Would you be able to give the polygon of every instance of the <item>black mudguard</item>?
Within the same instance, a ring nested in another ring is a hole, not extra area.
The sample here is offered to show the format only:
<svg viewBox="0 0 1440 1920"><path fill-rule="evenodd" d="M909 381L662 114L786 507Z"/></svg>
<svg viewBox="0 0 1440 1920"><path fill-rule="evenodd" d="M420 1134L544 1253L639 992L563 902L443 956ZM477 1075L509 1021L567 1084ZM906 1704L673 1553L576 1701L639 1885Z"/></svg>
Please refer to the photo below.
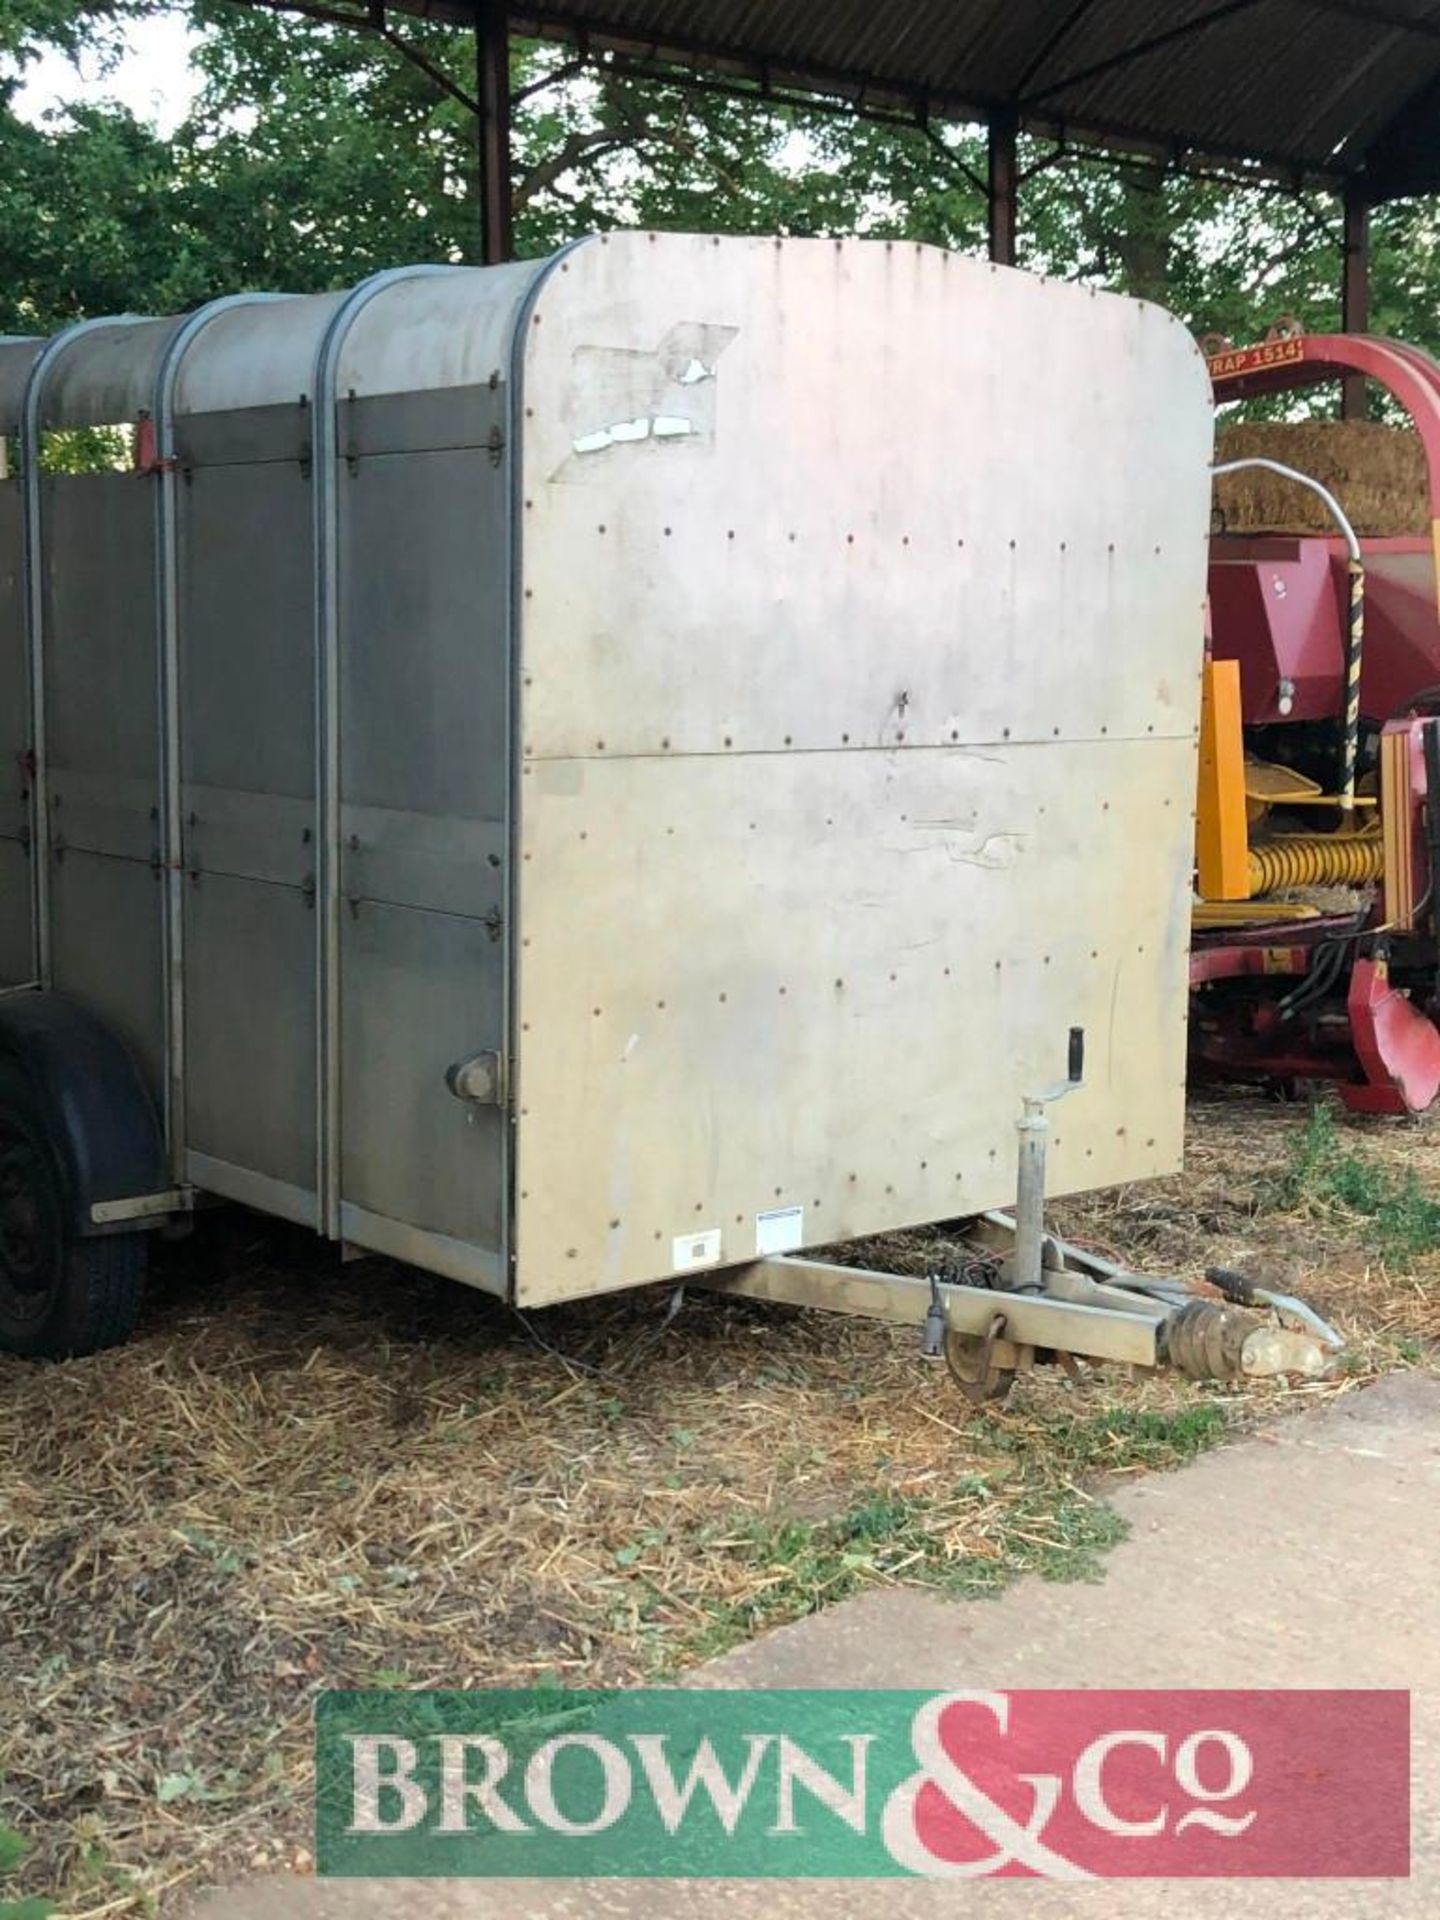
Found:
<svg viewBox="0 0 1440 1920"><path fill-rule="evenodd" d="M151 1095L129 1050L113 1031L81 1004L50 990L0 996L0 1057L18 1067L43 1110L66 1183L74 1233L85 1235L114 1230L96 1226L90 1215L95 1203L157 1193L168 1186L163 1134Z"/></svg>

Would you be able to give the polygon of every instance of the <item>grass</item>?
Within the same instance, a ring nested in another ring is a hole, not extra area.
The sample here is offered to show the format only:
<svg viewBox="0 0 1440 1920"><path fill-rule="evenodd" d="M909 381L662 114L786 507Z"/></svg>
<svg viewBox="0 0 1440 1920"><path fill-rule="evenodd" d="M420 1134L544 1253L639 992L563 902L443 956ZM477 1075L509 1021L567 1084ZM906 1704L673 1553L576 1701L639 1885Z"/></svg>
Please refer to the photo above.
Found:
<svg viewBox="0 0 1440 1920"><path fill-rule="evenodd" d="M1371 1224L1379 1252L1392 1261L1414 1260L1440 1250L1440 1202L1424 1192L1415 1166L1394 1168L1342 1139L1332 1106L1316 1104L1293 1145L1288 1166L1274 1179L1262 1200L1284 1212L1320 1216L1340 1214Z"/></svg>
<svg viewBox="0 0 1440 1920"><path fill-rule="evenodd" d="M966 1599L991 1595L1026 1572L1052 1581L1099 1579L1105 1551L1125 1537L1126 1525L1109 1506L1076 1490L1055 1495L1042 1490L1008 1503L1002 1523L989 1536L985 1553L972 1550L985 1509L994 1505L993 1487L981 1476L956 1482L944 1498L916 1499L878 1491L832 1522L751 1526L732 1549L761 1576L742 1599L714 1606L704 1624L679 1642L680 1665L651 1677L662 1680L702 1659L714 1658L774 1627L789 1623L878 1584L915 1584ZM966 1517L973 1523L971 1551L958 1546Z"/></svg>
<svg viewBox="0 0 1440 1920"><path fill-rule="evenodd" d="M1301 1388L1198 1386L1173 1376L1035 1369L1003 1409L972 1410L906 1330L698 1295L672 1324L656 1297L591 1302L523 1325L473 1293L380 1265L317 1270L313 1252L265 1237L227 1263L197 1247L159 1282L137 1339L118 1352L40 1370L0 1359L0 1819L29 1849L9 1862L0 1842L0 1904L51 1895L69 1916L165 1913L199 1883L308 1864L311 1715L316 1694L332 1686L611 1687L672 1678L751 1636L863 1591L911 1584L956 1597L993 1595L1014 1578L1093 1579L1124 1529L1102 1494L1106 1480L1178 1466L1256 1418L1348 1391L1393 1365L1434 1363L1440 1259L1426 1192L1440 1192L1440 1130L1317 1119L1266 1102L1197 1102L1185 1175L1057 1204L1056 1230L1154 1271L1188 1272L1262 1255L1348 1336L1348 1371ZM873 1258L924 1272L937 1261L936 1236L908 1235L872 1249Z"/></svg>

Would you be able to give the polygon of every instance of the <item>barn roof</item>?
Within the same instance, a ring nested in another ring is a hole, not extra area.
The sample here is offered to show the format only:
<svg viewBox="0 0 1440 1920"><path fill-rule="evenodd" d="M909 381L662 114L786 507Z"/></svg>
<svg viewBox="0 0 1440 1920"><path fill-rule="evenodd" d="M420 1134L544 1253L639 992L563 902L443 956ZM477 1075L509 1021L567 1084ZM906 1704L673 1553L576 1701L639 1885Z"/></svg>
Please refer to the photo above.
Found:
<svg viewBox="0 0 1440 1920"><path fill-rule="evenodd" d="M1023 127L1087 143L1136 145L1180 158L1254 162L1294 179L1361 180L1372 200L1440 189L1440 0L827 0L528 0L508 10L513 31L564 40L646 66L678 63L698 73L837 96L862 109L955 118L1017 117ZM486 0L390 0L390 11L473 24ZM384 18L379 1L352 0L356 25ZM295 8L349 19L351 6L308 7Z"/></svg>

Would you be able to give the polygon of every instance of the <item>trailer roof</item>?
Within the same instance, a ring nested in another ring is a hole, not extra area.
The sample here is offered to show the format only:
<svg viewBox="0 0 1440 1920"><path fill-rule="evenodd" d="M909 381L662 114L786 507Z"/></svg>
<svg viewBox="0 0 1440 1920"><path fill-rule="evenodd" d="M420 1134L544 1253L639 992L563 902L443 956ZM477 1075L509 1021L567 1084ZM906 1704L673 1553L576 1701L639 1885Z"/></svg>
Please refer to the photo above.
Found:
<svg viewBox="0 0 1440 1920"><path fill-rule="evenodd" d="M507 10L511 30L622 56L646 68L679 66L716 77L837 96L864 111L955 118L1017 117L1021 126L1083 143L1136 145L1180 158L1256 163L1297 180L1361 179L1371 200L1440 189L1440 0L1050 0L747 0L534 0ZM366 27L384 23L385 6L353 0L247 0ZM487 0L391 0L391 11L473 26L484 14Z"/></svg>

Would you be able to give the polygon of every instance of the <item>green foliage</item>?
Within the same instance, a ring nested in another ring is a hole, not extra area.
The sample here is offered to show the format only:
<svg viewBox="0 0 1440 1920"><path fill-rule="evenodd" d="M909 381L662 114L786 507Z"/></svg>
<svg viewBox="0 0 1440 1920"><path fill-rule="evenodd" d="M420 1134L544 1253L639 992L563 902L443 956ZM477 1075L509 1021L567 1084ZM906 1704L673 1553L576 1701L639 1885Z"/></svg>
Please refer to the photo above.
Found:
<svg viewBox="0 0 1440 1920"><path fill-rule="evenodd" d="M901 1579L965 1597L990 1595L1028 1571L1050 1580L1093 1580L1100 1576L1104 1553L1126 1536L1127 1526L1111 1508L1073 1491L1038 1488L1008 1508L1002 1530L984 1557L950 1554L944 1535L954 1507L941 1514L932 1501L878 1489L832 1521L753 1523L730 1548L741 1560L766 1575L738 1601L711 1604L705 1626L685 1642L686 1659L712 1657L770 1627L807 1615L872 1585ZM969 1483L955 1489L981 1508L990 1498L983 1484Z"/></svg>
<svg viewBox="0 0 1440 1920"><path fill-rule="evenodd" d="M1199 1400L1171 1410L1108 1407L1087 1415L1053 1420L1048 1431L1048 1444L1072 1472L1102 1472L1139 1466L1156 1469L1179 1466L1222 1440L1228 1423L1224 1406L1214 1401ZM996 1434L996 1443L1004 1445L1004 1435Z"/></svg>
<svg viewBox="0 0 1440 1920"><path fill-rule="evenodd" d="M1398 1174L1366 1157L1361 1150L1343 1145L1332 1108L1317 1104L1292 1149L1290 1161L1263 1196L1265 1204L1284 1211L1302 1212L1316 1218L1343 1216L1372 1223L1380 1253L1398 1260L1411 1259L1440 1249L1440 1202L1425 1195L1413 1169L1407 1168Z"/></svg>
<svg viewBox="0 0 1440 1920"><path fill-rule="evenodd" d="M54 1903L42 1897L8 1898L0 1891L0 1920L49 1920L55 1909ZM18 1869L29 1850L28 1844L22 1835L8 1825L0 1824L0 1879L10 1875Z"/></svg>
<svg viewBox="0 0 1440 1920"><path fill-rule="evenodd" d="M43 332L87 313L183 310L217 294L260 285L304 292L348 284L383 265L416 260L475 261L480 248L472 38L424 20L402 20L390 39L214 0L188 0L201 88L186 121L168 138L96 92L34 127L12 111L16 77L40 49L113 57L126 23L163 0L8 0L0 13L0 330ZM976 252L984 243L984 140L975 129L907 127L637 79L609 63L583 64L553 43L517 42L511 76L519 98L513 141L517 249L525 256L547 251L576 234L626 225L822 235L858 232ZM1023 265L1163 301L1193 327L1250 340L1283 312L1327 329L1338 323L1339 210L1332 196L1238 189L1136 160L1063 157L1023 141L1020 246ZM1432 201L1385 207L1373 220L1373 328L1440 350L1440 218Z"/></svg>
<svg viewBox="0 0 1440 1920"><path fill-rule="evenodd" d="M41 463L43 470L49 473L69 475L123 471L132 465L131 434L125 427L96 427L59 429L46 432L41 447Z"/></svg>

